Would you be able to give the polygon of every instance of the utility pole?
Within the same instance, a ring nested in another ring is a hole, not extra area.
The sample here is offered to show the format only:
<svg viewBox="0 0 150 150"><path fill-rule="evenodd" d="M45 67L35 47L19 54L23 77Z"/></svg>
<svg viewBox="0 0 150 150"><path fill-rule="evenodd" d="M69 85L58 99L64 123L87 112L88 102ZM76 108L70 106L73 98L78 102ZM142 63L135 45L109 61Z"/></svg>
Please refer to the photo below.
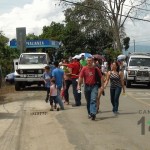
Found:
<svg viewBox="0 0 150 150"><path fill-rule="evenodd" d="M135 39L134 41L134 53L135 51Z"/></svg>
<svg viewBox="0 0 150 150"><path fill-rule="evenodd" d="M26 28L24 27L19 27L21 28L16 28L16 32L17 42L17 48L20 52L21 53L26 51Z"/></svg>

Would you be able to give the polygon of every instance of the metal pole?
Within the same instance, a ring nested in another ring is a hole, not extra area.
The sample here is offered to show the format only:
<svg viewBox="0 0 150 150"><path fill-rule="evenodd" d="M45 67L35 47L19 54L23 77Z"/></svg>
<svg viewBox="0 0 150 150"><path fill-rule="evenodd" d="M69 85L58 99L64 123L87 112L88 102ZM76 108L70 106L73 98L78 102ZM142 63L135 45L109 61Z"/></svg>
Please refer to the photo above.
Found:
<svg viewBox="0 0 150 150"><path fill-rule="evenodd" d="M135 51L135 39L134 41L134 53Z"/></svg>

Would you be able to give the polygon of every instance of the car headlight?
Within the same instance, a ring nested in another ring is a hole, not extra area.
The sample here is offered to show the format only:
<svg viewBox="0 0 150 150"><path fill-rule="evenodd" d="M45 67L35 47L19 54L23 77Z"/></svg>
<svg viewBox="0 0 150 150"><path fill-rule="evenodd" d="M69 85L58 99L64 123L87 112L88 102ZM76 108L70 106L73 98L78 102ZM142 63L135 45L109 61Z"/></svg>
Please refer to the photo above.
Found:
<svg viewBox="0 0 150 150"><path fill-rule="evenodd" d="M38 73L41 74L42 74L42 70L38 70Z"/></svg>
<svg viewBox="0 0 150 150"><path fill-rule="evenodd" d="M128 75L135 75L135 71L129 70L128 71Z"/></svg>

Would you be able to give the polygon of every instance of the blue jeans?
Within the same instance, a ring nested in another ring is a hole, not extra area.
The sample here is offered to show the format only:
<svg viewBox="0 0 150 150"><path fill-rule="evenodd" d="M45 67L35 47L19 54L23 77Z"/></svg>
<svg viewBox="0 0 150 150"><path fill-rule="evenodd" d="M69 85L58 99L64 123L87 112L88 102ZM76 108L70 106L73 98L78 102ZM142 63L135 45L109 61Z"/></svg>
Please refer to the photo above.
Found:
<svg viewBox="0 0 150 150"><path fill-rule="evenodd" d="M47 90L46 99L44 100L48 101L49 97L50 89L50 87L45 87L46 92Z"/></svg>
<svg viewBox="0 0 150 150"><path fill-rule="evenodd" d="M50 105L53 105L53 103L57 104L58 103L56 97L57 96L50 96Z"/></svg>
<svg viewBox="0 0 150 150"><path fill-rule="evenodd" d="M119 99L122 89L121 87L118 87L114 88L110 88L110 93L111 101L113 108L113 110L111 111L116 112L118 111L119 103Z"/></svg>
<svg viewBox="0 0 150 150"><path fill-rule="evenodd" d="M78 79L72 79L72 81L73 93L75 101L75 105L80 106L81 104L81 93L78 93L77 88L77 81L76 80Z"/></svg>
<svg viewBox="0 0 150 150"><path fill-rule="evenodd" d="M96 101L98 94L98 86L97 85L89 86L85 84L84 92L86 100L87 100L87 108L88 114L92 114L96 115L97 110L96 107Z"/></svg>
<svg viewBox="0 0 150 150"><path fill-rule="evenodd" d="M60 97L60 94L61 88L57 88L57 93L56 100L60 106L61 109L64 110L64 106L62 101Z"/></svg>

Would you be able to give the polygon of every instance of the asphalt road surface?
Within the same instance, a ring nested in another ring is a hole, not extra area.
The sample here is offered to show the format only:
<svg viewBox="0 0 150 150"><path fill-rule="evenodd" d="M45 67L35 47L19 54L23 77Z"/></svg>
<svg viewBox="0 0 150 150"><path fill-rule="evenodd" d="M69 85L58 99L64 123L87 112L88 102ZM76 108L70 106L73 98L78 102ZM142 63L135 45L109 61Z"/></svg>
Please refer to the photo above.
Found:
<svg viewBox="0 0 150 150"><path fill-rule="evenodd" d="M126 90L126 95L121 95L120 100L119 115L115 116L112 112L109 94L109 87L105 90L106 96L101 97L100 113L98 113L95 122L88 119L86 108L86 103L84 98L84 94L82 93L82 107L72 107L74 100L72 94L72 87L70 90L70 105L65 105L65 110L57 112L58 111L49 112L50 107L49 104L44 102L46 92L37 88L28 88L22 91L16 92L13 90L9 94L9 91L4 93L0 92L0 150L150 150L150 141L149 143L150 135L150 91L147 87L139 86L135 86Z"/></svg>

